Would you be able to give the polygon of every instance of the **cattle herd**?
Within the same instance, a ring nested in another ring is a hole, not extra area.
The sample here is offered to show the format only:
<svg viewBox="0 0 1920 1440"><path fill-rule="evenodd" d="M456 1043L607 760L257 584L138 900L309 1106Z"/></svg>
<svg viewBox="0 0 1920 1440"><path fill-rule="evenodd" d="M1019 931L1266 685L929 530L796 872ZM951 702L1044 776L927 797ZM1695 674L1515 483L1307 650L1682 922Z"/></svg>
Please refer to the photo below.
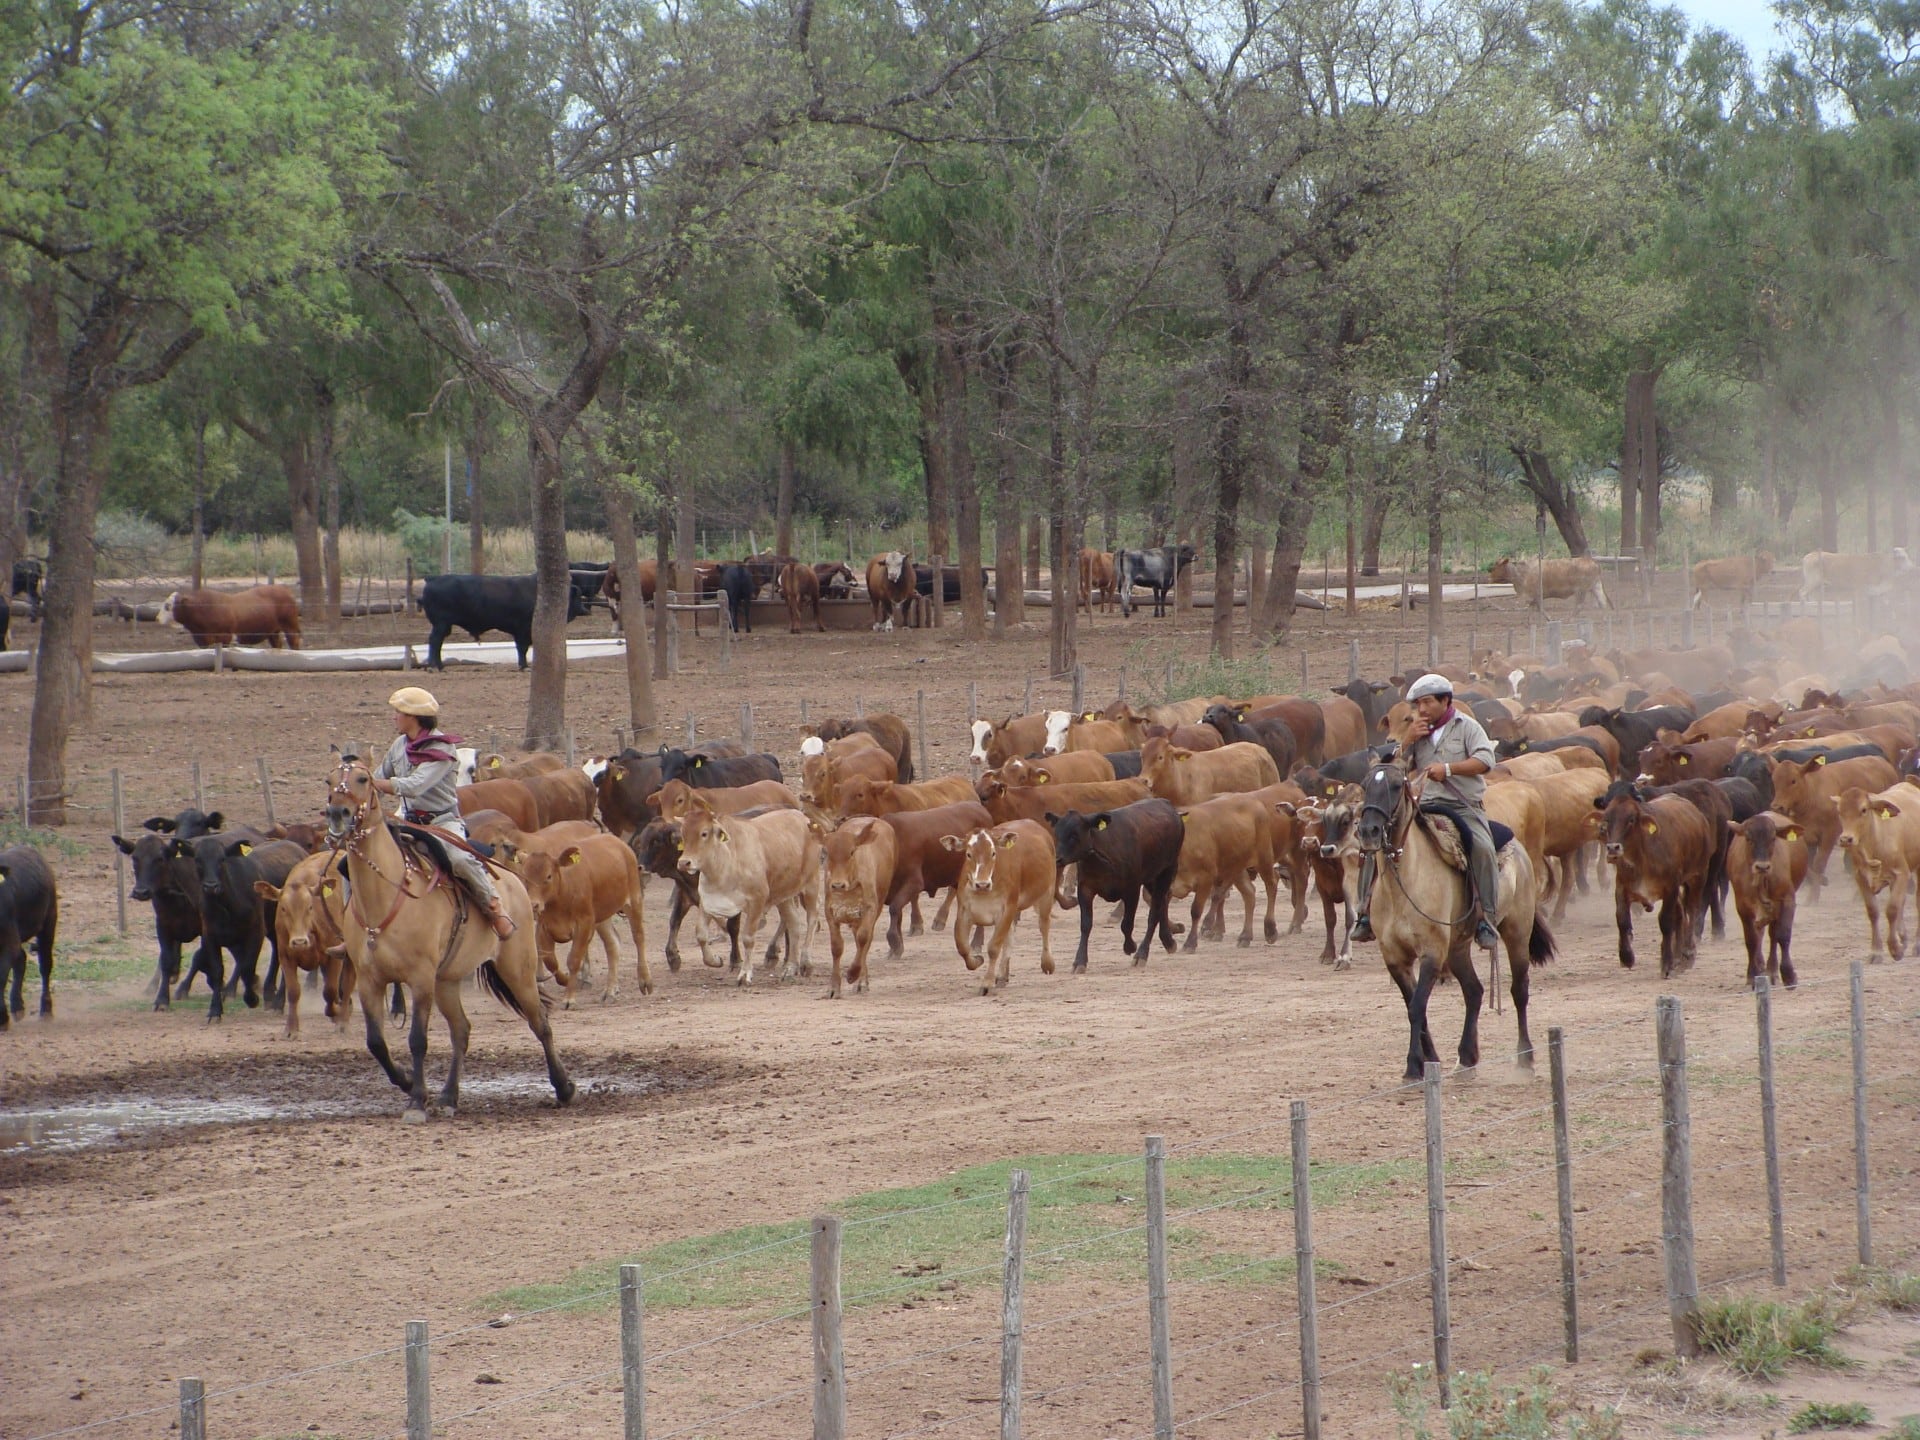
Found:
<svg viewBox="0 0 1920 1440"><path fill-rule="evenodd" d="M459 808L533 931L524 969L550 976L547 1002L485 961L479 976L542 1035L561 1099L571 1092L538 1011L571 1003L596 936L606 968L602 999L617 993L623 925L643 995L654 989L641 903L650 878L667 883L666 968L681 969L680 933L691 920L702 962L751 985L762 968L805 980L824 924L830 997L868 989L882 920L888 961L899 962L929 900L982 995L1010 982L1012 937L1023 915L1036 921L1041 972L1053 974L1053 911L1078 912L1072 970L1086 971L1098 902L1113 904L1124 952L1143 967L1153 951L1225 939L1227 899L1240 898L1239 947L1251 946L1263 891L1262 939L1277 944L1282 883L1297 933L1316 899L1325 931L1319 961L1344 970L1361 857L1374 852L1404 897L1431 883L1443 912L1456 882L1418 874L1408 779L1395 763L1412 715L1397 677L1353 681L1330 695L1210 695L1162 705L1045 712L972 722L967 774L917 775L908 724L888 713L814 724L800 740L799 774L733 740L621 753L570 766L556 756L461 753ZM1872 959L1901 958L1912 944L1906 906L1920 866L1920 688L1901 642L1883 634L1835 658L1815 620L1688 649L1601 652L1576 643L1553 658L1484 651L1446 675L1498 745L1485 806L1502 838L1502 935L1525 1065L1527 973L1556 954L1552 932L1601 860L1612 877L1619 962L1636 965L1633 908L1657 912L1661 976L1693 966L1708 928L1723 936L1729 895L1743 936L1743 974L1794 984L1793 927L1799 893L1820 894L1840 852L1858 898ZM344 1026L358 996L375 1054L400 1084L379 1031L408 998L387 928L436 887L430 846L394 850L405 878L376 926L351 875L364 850L338 796L367 794L357 761L341 758L324 818L267 827L187 809L112 840L131 860L133 900L151 903L158 946L155 1009L166 1009L203 976L213 1019L230 996L284 1005L287 1032L298 1033L300 974L310 972L328 1016ZM58 881L37 850L0 850L0 1028L22 1013L27 947L39 958L42 1014L49 1014ZM1404 932L1376 893L1376 931L1411 1020L1408 1073L1433 1056L1424 1006L1437 976L1457 976L1468 1008L1460 1058L1477 1061L1473 1029L1481 992L1460 928ZM531 580L446 576L427 584L436 653L443 626L486 623L466 605L532 605ZM430 965L412 993L417 1060L436 999L463 1047L464 1031ZM868 567L870 594L920 593L911 556L892 551ZM769 573L789 598L830 589L814 568L784 560ZM1186 557L1167 552L1164 574L1123 555L1119 573L1169 585ZM1763 556L1740 572L1694 573L1700 589L1752 581ZM272 608L218 619L230 632L264 633ZM1100 590L1104 570L1089 551L1088 587Z"/></svg>

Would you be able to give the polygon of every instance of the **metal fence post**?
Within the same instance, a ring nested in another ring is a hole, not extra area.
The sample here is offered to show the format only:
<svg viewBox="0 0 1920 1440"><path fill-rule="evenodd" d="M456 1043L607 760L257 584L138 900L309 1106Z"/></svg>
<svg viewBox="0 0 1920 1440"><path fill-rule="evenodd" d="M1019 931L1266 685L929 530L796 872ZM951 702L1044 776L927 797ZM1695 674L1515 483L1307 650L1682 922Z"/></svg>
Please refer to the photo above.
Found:
<svg viewBox="0 0 1920 1440"><path fill-rule="evenodd" d="M643 1357L643 1296L641 1266L628 1263L619 1267L619 1290L621 1321L621 1357L624 1425L623 1440L645 1440L645 1403Z"/></svg>
<svg viewBox="0 0 1920 1440"><path fill-rule="evenodd" d="M1023 1381L1023 1298L1024 1248L1029 1180L1029 1172L1018 1169L1010 1171L1007 1223L1005 1238L1002 1331L1000 1440L1019 1440L1021 1429L1021 1396Z"/></svg>
<svg viewBox="0 0 1920 1440"><path fill-rule="evenodd" d="M841 1329L842 1312L840 1274L842 1225L838 1216L816 1216L813 1221L811 1258L812 1346L814 1365L813 1440L845 1440L845 1371Z"/></svg>
<svg viewBox="0 0 1920 1440"><path fill-rule="evenodd" d="M1568 1363L1577 1363L1579 1358L1577 1280L1570 1141L1563 1029L1556 1026L1549 1029L1549 1052L1556 1162L1556 1174L1565 1343L1564 1354Z"/></svg>
<svg viewBox="0 0 1920 1440"><path fill-rule="evenodd" d="M1451 1348L1446 1223L1441 1066L1436 1062L1426 1062L1424 1074L1430 1257L1430 1290L1432 1306L1434 1358L1441 1406L1450 1405Z"/></svg>
<svg viewBox="0 0 1920 1440"><path fill-rule="evenodd" d="M1786 1286L1786 1267L1783 1205L1778 1141L1770 982L1768 976L1763 973L1755 977L1754 988L1758 1037L1758 1059L1773 1282L1777 1286Z"/></svg>
<svg viewBox="0 0 1920 1440"><path fill-rule="evenodd" d="M428 1324L424 1319L405 1322L405 1366L407 1390L406 1425L408 1440L432 1440L430 1384L430 1356L428 1338Z"/></svg>
<svg viewBox="0 0 1920 1440"><path fill-rule="evenodd" d="M1165 1149L1163 1136L1149 1136L1146 1140L1146 1163L1147 1257L1152 1386L1155 1440L1173 1440L1174 1428L1171 1364L1170 1319L1167 1296L1164 1169Z"/></svg>
<svg viewBox="0 0 1920 1440"><path fill-rule="evenodd" d="M1311 1203L1306 1102L1296 1100L1290 1103L1291 1141L1291 1197L1295 1230L1296 1291L1301 1371L1303 1440L1320 1440L1320 1380L1317 1335L1317 1308L1311 1216Z"/></svg>
<svg viewBox="0 0 1920 1440"><path fill-rule="evenodd" d="M1864 973L1861 960L1855 959L1850 964L1850 1026L1853 1076L1855 1175L1858 1260L1862 1266L1871 1266L1873 1262L1870 1210L1870 1183L1867 1102L1867 1069L1864 996Z"/></svg>
<svg viewBox="0 0 1920 1440"><path fill-rule="evenodd" d="M1663 996L1657 1000L1656 1015L1663 1121L1662 1233L1668 1301L1676 1354L1688 1358L1701 1353L1695 1327L1698 1304L1698 1290L1691 1205L1690 1117L1686 1068L1684 1021L1679 997Z"/></svg>

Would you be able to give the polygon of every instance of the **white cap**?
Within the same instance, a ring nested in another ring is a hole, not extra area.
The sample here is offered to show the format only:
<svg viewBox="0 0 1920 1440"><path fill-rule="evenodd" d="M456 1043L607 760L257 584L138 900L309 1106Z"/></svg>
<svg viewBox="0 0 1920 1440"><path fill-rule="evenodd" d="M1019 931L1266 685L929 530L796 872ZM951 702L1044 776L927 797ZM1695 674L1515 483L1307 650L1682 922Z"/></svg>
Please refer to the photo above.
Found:
<svg viewBox="0 0 1920 1440"><path fill-rule="evenodd" d="M1453 683L1444 676L1436 673L1430 673L1421 677L1410 686L1406 693L1406 699L1410 701L1429 696L1451 696L1454 688Z"/></svg>

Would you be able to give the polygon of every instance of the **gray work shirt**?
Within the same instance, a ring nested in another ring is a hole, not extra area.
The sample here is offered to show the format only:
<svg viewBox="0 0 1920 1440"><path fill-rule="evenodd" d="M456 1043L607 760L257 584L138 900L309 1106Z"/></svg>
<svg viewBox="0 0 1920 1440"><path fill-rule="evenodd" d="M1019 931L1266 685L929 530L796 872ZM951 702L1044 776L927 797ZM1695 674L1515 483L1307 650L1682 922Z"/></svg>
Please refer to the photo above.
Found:
<svg viewBox="0 0 1920 1440"><path fill-rule="evenodd" d="M424 763L416 766L408 758L406 737L396 737L374 774L379 777L392 779L396 794L404 805L407 819L443 826L464 834L464 827L460 824L456 791L456 763L450 760Z"/></svg>
<svg viewBox="0 0 1920 1440"><path fill-rule="evenodd" d="M1412 745L1411 762L1414 773L1422 774L1434 763L1458 764L1469 759L1482 760L1489 768L1497 762L1497 754L1487 732L1472 715L1456 706L1453 717L1427 737ZM1464 776L1455 774L1447 783L1429 782L1427 792L1429 797L1453 796L1476 809L1484 809L1485 779L1484 775Z"/></svg>

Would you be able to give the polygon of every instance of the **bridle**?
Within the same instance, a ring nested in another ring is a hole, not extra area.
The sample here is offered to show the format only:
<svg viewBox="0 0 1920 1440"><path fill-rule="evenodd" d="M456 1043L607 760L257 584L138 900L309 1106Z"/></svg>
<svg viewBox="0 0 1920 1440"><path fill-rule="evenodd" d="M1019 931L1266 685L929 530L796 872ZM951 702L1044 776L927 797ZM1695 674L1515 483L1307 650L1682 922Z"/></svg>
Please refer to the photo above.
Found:
<svg viewBox="0 0 1920 1440"><path fill-rule="evenodd" d="M406 883L417 867L405 849L401 847L402 873L397 879L383 874L365 848L368 809L380 810L370 783L370 771L358 761L343 755L328 795L329 856L337 856L343 848L351 858L356 858L376 876L393 886L394 898L385 916L377 924L370 922L360 907L358 888L348 883L347 910L364 931L370 951L410 897ZM331 815L336 800L350 802L352 824L336 834ZM369 779L367 799L358 798L349 783L355 771ZM441 877L437 868L429 867L428 895L439 886Z"/></svg>
<svg viewBox="0 0 1920 1440"><path fill-rule="evenodd" d="M1395 801L1390 807L1364 798L1360 811L1363 817L1370 813L1380 816L1385 834L1376 852L1403 899L1414 912L1430 923L1452 929L1460 928L1467 924L1474 912L1470 899L1465 913L1457 919L1449 920L1429 914L1413 898L1400 875L1398 862L1404 850L1404 836L1414 820L1411 813L1400 819L1412 789L1412 779L1396 765L1382 762L1380 770L1397 772L1401 776L1394 790ZM1360 837L1356 825L1356 838L1364 851L1370 849Z"/></svg>

